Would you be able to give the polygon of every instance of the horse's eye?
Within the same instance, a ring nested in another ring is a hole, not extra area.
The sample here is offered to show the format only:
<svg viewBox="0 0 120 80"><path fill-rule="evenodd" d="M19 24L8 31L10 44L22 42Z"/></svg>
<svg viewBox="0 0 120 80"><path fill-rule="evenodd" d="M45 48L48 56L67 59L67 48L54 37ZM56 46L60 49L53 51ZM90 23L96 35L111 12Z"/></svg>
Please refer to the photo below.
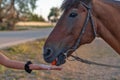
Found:
<svg viewBox="0 0 120 80"><path fill-rule="evenodd" d="M79 14L76 13L72 13L68 16L74 18L75 17Z"/></svg>

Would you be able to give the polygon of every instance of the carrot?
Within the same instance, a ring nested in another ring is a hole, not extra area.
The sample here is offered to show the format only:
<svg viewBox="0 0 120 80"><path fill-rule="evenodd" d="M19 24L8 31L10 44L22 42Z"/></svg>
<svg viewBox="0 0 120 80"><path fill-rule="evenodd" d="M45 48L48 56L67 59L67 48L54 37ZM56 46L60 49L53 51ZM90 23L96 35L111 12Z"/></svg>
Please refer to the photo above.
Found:
<svg viewBox="0 0 120 80"><path fill-rule="evenodd" d="M55 60L50 64L55 65L56 65L57 61Z"/></svg>

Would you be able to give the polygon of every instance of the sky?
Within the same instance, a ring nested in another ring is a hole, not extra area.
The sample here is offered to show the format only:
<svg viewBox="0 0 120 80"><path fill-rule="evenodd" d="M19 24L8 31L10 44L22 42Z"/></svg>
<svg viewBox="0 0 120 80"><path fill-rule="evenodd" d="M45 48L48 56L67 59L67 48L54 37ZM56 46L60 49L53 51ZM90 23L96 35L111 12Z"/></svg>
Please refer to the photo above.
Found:
<svg viewBox="0 0 120 80"><path fill-rule="evenodd" d="M49 13L51 8L54 7L60 7L61 3L62 5L63 0L38 0L37 3L37 7L34 12L35 13L39 15L42 15L47 21L47 17ZM120 0L116 0L119 1L120 1Z"/></svg>
<svg viewBox="0 0 120 80"><path fill-rule="evenodd" d="M42 15L47 21L47 17L49 13L51 8L54 7L60 7L60 5L61 5L63 0L38 0L37 3L37 7L34 12L35 13L39 15Z"/></svg>

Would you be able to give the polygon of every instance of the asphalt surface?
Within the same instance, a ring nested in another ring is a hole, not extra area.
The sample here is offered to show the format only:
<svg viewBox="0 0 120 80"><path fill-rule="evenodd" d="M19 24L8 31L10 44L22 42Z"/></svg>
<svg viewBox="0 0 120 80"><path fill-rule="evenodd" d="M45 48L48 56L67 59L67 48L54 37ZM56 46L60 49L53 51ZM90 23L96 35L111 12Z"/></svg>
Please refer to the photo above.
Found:
<svg viewBox="0 0 120 80"><path fill-rule="evenodd" d="M20 31L1 31L0 34L0 49L12 46L17 44L24 43L25 42L34 40L39 39L45 38L49 35L52 30L52 28L41 28L43 29L34 30Z"/></svg>

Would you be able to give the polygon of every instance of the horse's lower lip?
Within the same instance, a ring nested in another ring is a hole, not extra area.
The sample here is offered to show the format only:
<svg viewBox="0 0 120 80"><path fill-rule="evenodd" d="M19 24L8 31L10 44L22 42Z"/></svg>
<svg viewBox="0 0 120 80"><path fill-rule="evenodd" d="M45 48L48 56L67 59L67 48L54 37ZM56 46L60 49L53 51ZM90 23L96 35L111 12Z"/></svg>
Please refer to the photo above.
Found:
<svg viewBox="0 0 120 80"><path fill-rule="evenodd" d="M65 58L66 59L64 55L60 54L62 55L60 55L56 58L57 62L56 60L56 66L59 66L65 63L66 62Z"/></svg>

